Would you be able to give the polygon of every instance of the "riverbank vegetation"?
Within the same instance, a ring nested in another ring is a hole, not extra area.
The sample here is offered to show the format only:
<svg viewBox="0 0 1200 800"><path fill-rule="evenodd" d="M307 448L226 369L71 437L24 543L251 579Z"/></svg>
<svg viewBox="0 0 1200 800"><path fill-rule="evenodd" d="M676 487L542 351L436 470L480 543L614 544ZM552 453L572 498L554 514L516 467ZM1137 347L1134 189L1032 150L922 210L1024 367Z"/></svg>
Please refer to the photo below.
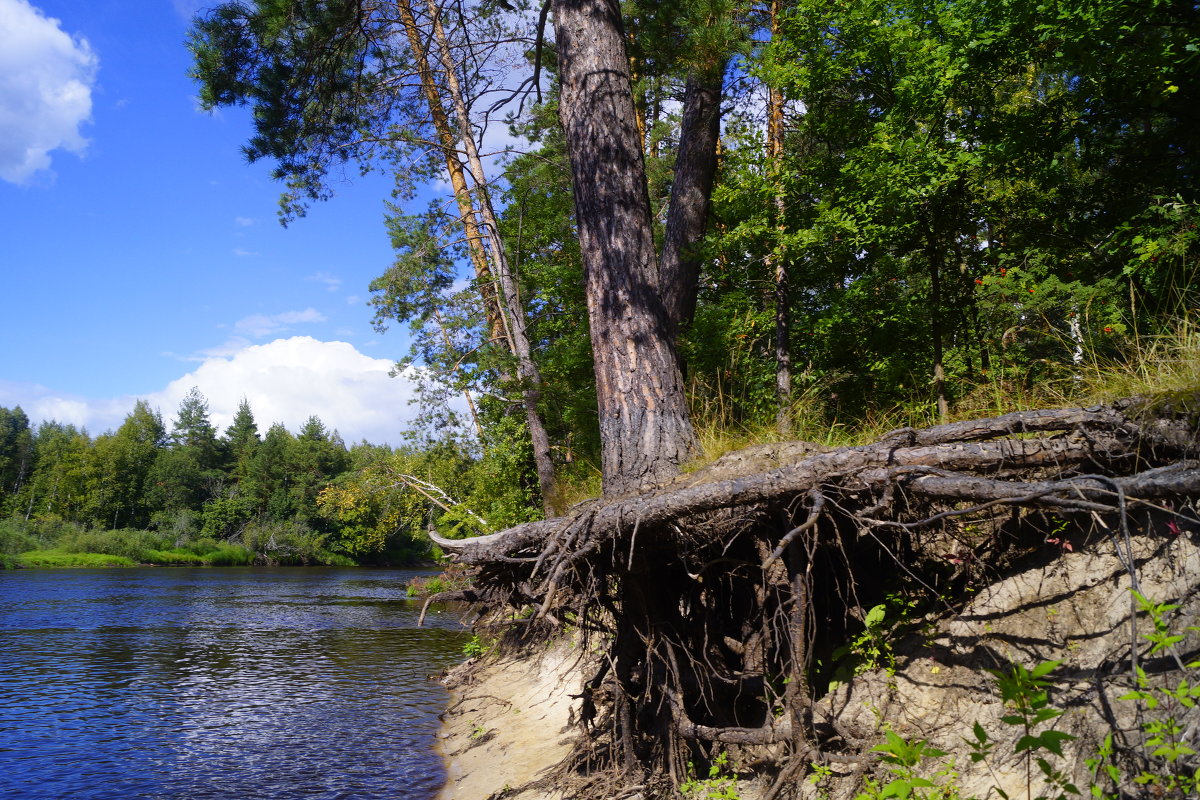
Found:
<svg viewBox="0 0 1200 800"><path fill-rule="evenodd" d="M430 464L451 471L448 447L400 450L363 443L347 448L337 433L312 416L296 435L276 423L261 437L248 402L243 401L234 422L219 436L209 419L207 400L195 389L182 402L169 430L156 410L139 401L118 429L94 437L74 427L49 420L33 427L21 408L0 408L0 555L6 566L84 566L137 564L190 565L409 563L431 557L422 508L414 508L412 521L394 510L387 529L367 535L364 514L347 512L339 483L377 462L405 463L409 471L430 478Z"/></svg>

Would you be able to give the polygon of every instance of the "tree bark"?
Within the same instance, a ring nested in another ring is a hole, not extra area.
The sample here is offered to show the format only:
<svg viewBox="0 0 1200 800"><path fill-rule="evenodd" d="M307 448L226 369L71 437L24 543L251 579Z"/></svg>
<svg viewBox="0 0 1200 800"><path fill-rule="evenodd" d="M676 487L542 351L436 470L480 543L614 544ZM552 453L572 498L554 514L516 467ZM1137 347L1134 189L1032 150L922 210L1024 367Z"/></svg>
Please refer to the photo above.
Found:
<svg viewBox="0 0 1200 800"><path fill-rule="evenodd" d="M774 280L776 384L777 405L776 428L781 437L787 439L792 436L790 323L790 295L787 264L782 248L777 245L768 257L768 266L773 267ZM774 179L774 219L776 232L782 239L785 223L786 200L782 184L782 170L784 124L782 92L776 86L768 86L767 169ZM772 0L770 7L770 33L773 41L779 34L780 0Z"/></svg>
<svg viewBox="0 0 1200 800"><path fill-rule="evenodd" d="M717 151L724 72L723 62L690 71L686 80L679 148L677 153L659 272L661 291L673 336L691 323L695 312L701 260L692 251L704 235L717 163Z"/></svg>
<svg viewBox="0 0 1200 800"><path fill-rule="evenodd" d="M667 480L699 448L690 419L665 309L658 291L650 209L642 150L638 137L619 3L615 0L554 0L554 12L561 81L560 114L570 155L595 369L602 452L602 478L605 495L617 494Z"/></svg>
<svg viewBox="0 0 1200 800"><path fill-rule="evenodd" d="M496 289L495 278L492 273L462 164L458 158L454 135L437 87L428 55L428 49L416 20L409 0L397 0L396 5L414 60L416 69L443 155L464 230L469 255L483 303L490 338L492 342L511 348Z"/></svg>

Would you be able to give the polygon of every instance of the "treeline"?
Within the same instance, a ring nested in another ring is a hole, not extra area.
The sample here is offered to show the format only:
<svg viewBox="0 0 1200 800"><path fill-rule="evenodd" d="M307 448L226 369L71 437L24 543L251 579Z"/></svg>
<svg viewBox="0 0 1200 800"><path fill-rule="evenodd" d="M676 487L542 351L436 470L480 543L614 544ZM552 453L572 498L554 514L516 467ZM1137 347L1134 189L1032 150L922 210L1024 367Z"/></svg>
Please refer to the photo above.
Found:
<svg viewBox="0 0 1200 800"><path fill-rule="evenodd" d="M401 561L425 555L425 546L414 542L412 527L400 520L365 546L354 524L322 495L335 481L380 458L397 456L391 449L363 443L350 449L314 415L295 434L276 422L261 435L248 402L244 398L230 427L219 433L210 420L207 399L195 388L182 401L169 429L158 412L139 400L117 429L94 437L75 426L48 420L34 427L21 408L0 408L0 518L8 522L1 550L8 553L61 546L69 540L76 550L139 556L139 550L186 550L190 544L195 555L222 552L224 561L274 563L347 563L366 558ZM95 531L119 532L105 537L83 535ZM148 539L136 532L157 534Z"/></svg>

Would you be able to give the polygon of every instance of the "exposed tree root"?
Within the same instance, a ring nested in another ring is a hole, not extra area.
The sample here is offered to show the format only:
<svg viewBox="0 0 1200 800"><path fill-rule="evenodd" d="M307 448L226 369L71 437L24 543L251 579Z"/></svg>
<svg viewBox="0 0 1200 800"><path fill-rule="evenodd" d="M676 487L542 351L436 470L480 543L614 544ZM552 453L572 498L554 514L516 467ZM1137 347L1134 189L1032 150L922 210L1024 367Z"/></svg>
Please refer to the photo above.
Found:
<svg viewBox="0 0 1200 800"><path fill-rule="evenodd" d="M1195 415L1150 410L1134 400L1102 407L1016 413L992 419L893 432L876 444L813 454L766 472L712 475L692 486L686 477L654 492L587 503L568 516L468 540L436 540L445 550L480 569L476 592L482 603L533 610L525 624L549 619L573 622L589 637L600 636L600 669L580 695L587 743L570 768L591 774L609 773L613 785L644 785L666 774L675 786L687 779L690 762L703 763L716 747L745 746L770 749L782 762L858 763L860 754L813 714L814 685L824 685L837 667L835 649L863 627L863 615L891 592L903 592L916 604L953 608L965 589L1007 560L1047 545L1049 511L1080 532L1132 514L1177 515L1195 526L1200 477ZM779 794L786 769L767 794Z"/></svg>

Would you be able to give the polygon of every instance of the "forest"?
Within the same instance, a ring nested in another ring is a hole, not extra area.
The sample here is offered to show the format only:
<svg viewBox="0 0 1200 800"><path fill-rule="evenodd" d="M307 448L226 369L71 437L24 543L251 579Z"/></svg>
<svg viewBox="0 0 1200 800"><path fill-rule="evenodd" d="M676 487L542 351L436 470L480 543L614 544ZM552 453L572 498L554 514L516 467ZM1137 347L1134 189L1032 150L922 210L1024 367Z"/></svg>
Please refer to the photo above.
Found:
<svg viewBox="0 0 1200 800"><path fill-rule="evenodd" d="M605 292L631 308L641 300L599 280L623 270L589 263L585 248L648 265L649 283L663 287L656 369L676 382L668 473L739 444L803 438L830 445L864 441L889 428L1111 396L1140 374L1151 386L1194 379L1196 343L1198 64L1195 6L1169 2L743 3L709 0L622 4L618 30L631 107L578 135L604 152L587 186L622 176L621 204L645 216L644 233L590 230L611 212L596 207L580 220L579 153L570 115L595 99L569 93L545 8L479 5L294 1L285 3L225 3L196 19L189 44L204 106L249 105L255 122L246 157L269 161L282 185L280 219L298 225L309 202L335 201L333 184L358 170L394 174L397 188L386 221L397 257L370 286L377 329L407 325L413 345L396 366L420 365L422 418L400 450L345 445L315 417L294 435L277 424L260 437L248 405L222 435L211 429L203 396L191 394L168 432L157 412L139 403L118 430L96 437L51 421L32 429L20 409L4 410L0 460L3 513L21 546L55 541L60 529L157 531L174 542L273 542L291 536L285 562L427 553L429 528L450 536L493 531L554 514L622 480L603 464L617 430L641 390L602 379L614 348L593 345L641 333L600 327L588 308ZM423 187L436 179L450 191L442 197Z"/></svg>
<svg viewBox="0 0 1200 800"><path fill-rule="evenodd" d="M421 446L446 447L477 464L480 485L441 487L458 502L426 503L432 516L490 531L562 510L583 497L652 482L731 444L794 438L847 442L863 432L1078 401L1116 388L1114 376L1185 374L1195 351L1197 84L1196 8L1172 2L743 3L709 0L621 4L606 39L614 90L584 89L564 71L600 62L565 58L574 17L613 4L396 3L294 1L285 3L228 2L197 18L190 42L204 106L249 106L255 128L244 154L273 165L284 224L300 224L309 203L336 200L336 184L359 171L381 171L397 181L386 223L397 257L371 286L377 328L407 324L414 346L396 366L420 365L424 382ZM369 469L349 491L367 499L390 478ZM639 342L638 368L625 368L627 341ZM656 439L647 458L633 440L646 430ZM449 397L461 398L466 414L450 412Z"/></svg>
<svg viewBox="0 0 1200 800"><path fill-rule="evenodd" d="M369 527L363 510L347 515L338 482L383 459L401 471L429 475L424 465L434 457L432 450L418 452L360 443L349 448L314 415L295 434L276 422L261 435L249 404L244 398L229 428L219 433L210 420L207 399L194 387L184 398L168 429L159 412L140 400L118 428L93 437L71 425L49 421L33 426L21 408L0 408L0 553L6 566L75 566L143 563L189 565L410 563L430 555L421 524L423 510L396 498L376 512L391 514L387 527ZM440 474L471 467L439 455ZM405 513L416 514L417 523L404 524Z"/></svg>

